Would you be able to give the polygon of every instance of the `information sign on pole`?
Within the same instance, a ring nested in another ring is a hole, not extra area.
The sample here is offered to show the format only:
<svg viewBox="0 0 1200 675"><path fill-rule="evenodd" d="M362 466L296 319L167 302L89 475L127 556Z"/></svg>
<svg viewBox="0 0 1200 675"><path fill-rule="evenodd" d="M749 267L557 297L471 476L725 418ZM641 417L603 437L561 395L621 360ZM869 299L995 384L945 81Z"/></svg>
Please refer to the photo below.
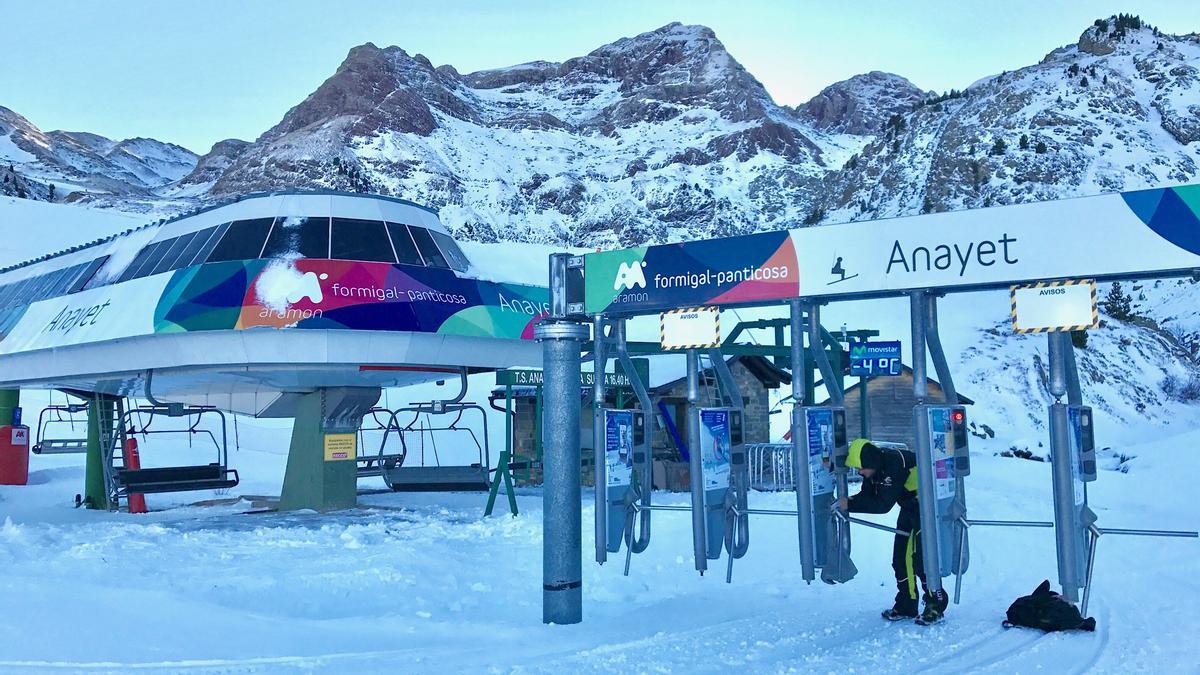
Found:
<svg viewBox="0 0 1200 675"><path fill-rule="evenodd" d="M1017 333L1068 332L1099 327L1096 281L1088 279L1047 282L1012 286L1010 292L1013 331Z"/></svg>
<svg viewBox="0 0 1200 675"><path fill-rule="evenodd" d="M901 374L901 341L888 341L886 342L858 342L850 344L850 376L897 376Z"/></svg>
<svg viewBox="0 0 1200 675"><path fill-rule="evenodd" d="M720 310L715 307L706 307L668 311L660 314L660 344L663 349L670 350L719 348L721 344L719 320Z"/></svg>

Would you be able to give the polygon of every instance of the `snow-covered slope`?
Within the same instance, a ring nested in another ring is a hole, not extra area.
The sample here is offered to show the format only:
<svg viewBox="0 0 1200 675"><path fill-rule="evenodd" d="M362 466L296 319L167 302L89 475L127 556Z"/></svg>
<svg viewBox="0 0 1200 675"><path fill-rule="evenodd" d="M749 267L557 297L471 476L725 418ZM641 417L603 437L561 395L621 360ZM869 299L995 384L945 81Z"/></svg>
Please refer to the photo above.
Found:
<svg viewBox="0 0 1200 675"><path fill-rule="evenodd" d="M38 182L40 188L27 196L53 200L65 198L77 191L114 195L123 198L144 198L152 195L151 191L182 178L192 170L198 158L195 154L177 145L146 138L137 138L115 141L92 133L59 131L43 132L29 120L9 109L0 106L0 162L11 166L27 180ZM54 194L50 194L49 185L55 185Z"/></svg>

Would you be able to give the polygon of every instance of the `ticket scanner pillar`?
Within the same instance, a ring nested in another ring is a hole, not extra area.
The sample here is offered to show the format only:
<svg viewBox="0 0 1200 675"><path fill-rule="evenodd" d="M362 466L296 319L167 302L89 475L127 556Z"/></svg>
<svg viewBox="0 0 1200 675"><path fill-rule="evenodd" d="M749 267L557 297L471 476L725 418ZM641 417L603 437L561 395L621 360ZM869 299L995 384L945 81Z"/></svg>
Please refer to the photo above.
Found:
<svg viewBox="0 0 1200 675"><path fill-rule="evenodd" d="M1049 408L1050 441L1057 565L1061 594L1070 602L1079 603L1088 578L1089 534L1096 521L1096 514L1088 507L1086 483L1096 480L1096 466L1091 408L1083 405L1069 332L1049 332L1048 337L1049 385L1054 402ZM1066 395L1068 403L1061 401Z"/></svg>
<svg viewBox="0 0 1200 675"><path fill-rule="evenodd" d="M969 450L965 407L958 405L956 389L938 335L936 298L924 290L910 294L913 388L917 403L914 409L918 486L921 528L922 561L928 588L932 593L943 590L942 578L954 574L956 578L955 602L959 597L961 578L969 562L965 499L963 478L970 473ZM947 397L941 404L929 402L926 356L931 356Z"/></svg>

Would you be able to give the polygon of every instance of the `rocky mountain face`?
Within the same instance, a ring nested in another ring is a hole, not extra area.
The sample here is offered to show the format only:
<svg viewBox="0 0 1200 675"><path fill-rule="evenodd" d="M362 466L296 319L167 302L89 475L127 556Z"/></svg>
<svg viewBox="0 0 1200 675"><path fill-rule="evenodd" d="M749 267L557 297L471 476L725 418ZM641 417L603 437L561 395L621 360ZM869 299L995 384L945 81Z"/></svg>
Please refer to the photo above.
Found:
<svg viewBox="0 0 1200 675"><path fill-rule="evenodd" d="M24 117L7 108L0 107L0 162L12 167L11 172L33 187L28 194L43 199L64 199L75 193L105 193L120 198L151 198L155 191L186 176L195 166L198 156L180 146L147 138L135 138L117 141L91 133L59 131L44 132Z"/></svg>
<svg viewBox="0 0 1200 675"><path fill-rule="evenodd" d="M707 27L673 24L612 43L562 63L540 61L466 74L396 47L356 46L328 80L252 143L227 139L199 159L179 147L141 138L121 142L78 132L42 132L15 113L0 108L0 155L29 183L59 182L57 198L78 189L94 204L163 212L255 191L292 188L330 188L394 194L439 208L444 221L465 238L548 242L592 246L625 245L1072 196L1195 181L1200 170L1200 35L1168 36L1130 17L1114 17L1087 28L1075 43L1051 51L1039 64L982 79L960 92L926 93L899 75L874 71L831 85L800 107L779 106Z"/></svg>
<svg viewBox="0 0 1200 675"><path fill-rule="evenodd" d="M821 182L813 209L832 222L1052 199L1189 182L1200 176L1200 36L1171 37L1146 26L1118 28L1114 21L1102 21L1086 30L1077 43L1052 51L1039 64L981 80L962 92L927 100L886 127L839 171L829 173Z"/></svg>
<svg viewBox="0 0 1200 675"><path fill-rule="evenodd" d="M565 63L538 62L466 74L395 47L356 46L335 74L211 179L212 172L187 178L210 199L285 187L329 187L399 195L440 207L444 221L467 237L557 242L591 246L620 245L1081 195L1195 180L1200 138L1200 38L1170 35L1113 19L1089 27L1076 43L1054 50L1040 64L981 80L963 91L937 97L897 75L873 71L830 86L801 107L780 107L706 27L673 24L607 45Z"/></svg>

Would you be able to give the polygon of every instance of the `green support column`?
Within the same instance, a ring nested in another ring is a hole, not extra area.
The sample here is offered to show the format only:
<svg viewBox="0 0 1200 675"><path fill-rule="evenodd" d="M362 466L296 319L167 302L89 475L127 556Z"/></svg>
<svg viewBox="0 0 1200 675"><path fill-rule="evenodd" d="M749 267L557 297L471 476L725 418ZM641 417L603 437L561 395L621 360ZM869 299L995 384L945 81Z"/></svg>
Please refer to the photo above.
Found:
<svg viewBox="0 0 1200 675"><path fill-rule="evenodd" d="M0 425L5 425L12 424L14 410L20 405L20 389L0 389Z"/></svg>
<svg viewBox="0 0 1200 675"><path fill-rule="evenodd" d="M363 416L379 399L380 388L339 387L323 389L303 396L297 408L283 486L278 511L310 509L322 512L356 507L357 482L356 435Z"/></svg>
<svg viewBox="0 0 1200 675"><path fill-rule="evenodd" d="M107 425L111 425L115 412L115 398L101 394L96 394L89 400L87 422L87 443L85 469L85 481L83 503L89 509L107 510L111 508L104 472L104 453L102 442Z"/></svg>

